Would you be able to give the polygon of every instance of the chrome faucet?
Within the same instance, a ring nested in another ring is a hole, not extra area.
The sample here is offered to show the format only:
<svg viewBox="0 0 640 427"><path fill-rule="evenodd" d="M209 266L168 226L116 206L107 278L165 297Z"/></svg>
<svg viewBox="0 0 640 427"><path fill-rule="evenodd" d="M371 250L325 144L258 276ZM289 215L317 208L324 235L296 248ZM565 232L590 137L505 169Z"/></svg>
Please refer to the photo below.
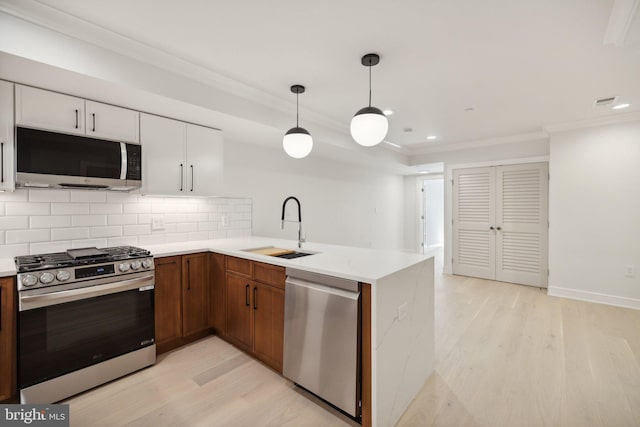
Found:
<svg viewBox="0 0 640 427"><path fill-rule="evenodd" d="M284 229L285 217L285 209L288 201L293 200L297 203L298 211L298 248L302 248L302 243L306 240L302 236L302 227L301 210L301 206L299 201L295 196L290 196L285 199L282 206L281 225L281 229ZM295 221L286 221L289 222L297 222Z"/></svg>

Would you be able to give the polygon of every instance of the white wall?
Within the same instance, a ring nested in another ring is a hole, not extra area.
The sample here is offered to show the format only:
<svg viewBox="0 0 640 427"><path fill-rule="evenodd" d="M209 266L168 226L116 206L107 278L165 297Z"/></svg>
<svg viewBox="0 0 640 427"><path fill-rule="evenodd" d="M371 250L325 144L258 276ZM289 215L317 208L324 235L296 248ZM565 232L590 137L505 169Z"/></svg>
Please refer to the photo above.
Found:
<svg viewBox="0 0 640 427"><path fill-rule="evenodd" d="M284 231L280 229L282 203L287 196L295 196L300 200L302 207L303 231L308 241L339 244L380 249L402 249L403 215L403 177L356 167L352 165L313 157L298 160L289 158L282 150L274 150L252 145L228 141L225 145L225 188L228 194L253 198L253 233L257 235L291 239L297 239L297 224L286 223ZM287 207L287 218L293 220L297 213L295 203L291 202Z"/></svg>
<svg viewBox="0 0 640 427"><path fill-rule="evenodd" d="M424 180L425 198L425 210L424 214L426 219L426 247L430 247L436 245L442 245L444 242L444 178Z"/></svg>
<svg viewBox="0 0 640 427"><path fill-rule="evenodd" d="M550 160L549 216L550 220L549 241L549 294L640 308L640 271L636 271L635 277L625 277L626 266L630 265L640 270L640 121L555 133L551 135Z"/></svg>

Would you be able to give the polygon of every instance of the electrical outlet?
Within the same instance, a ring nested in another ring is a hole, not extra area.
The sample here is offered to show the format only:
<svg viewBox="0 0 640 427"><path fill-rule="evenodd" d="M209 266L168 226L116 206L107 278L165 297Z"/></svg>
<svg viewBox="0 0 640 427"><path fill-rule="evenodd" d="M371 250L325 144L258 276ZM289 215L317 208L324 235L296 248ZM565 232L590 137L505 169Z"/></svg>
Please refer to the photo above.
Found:
<svg viewBox="0 0 640 427"><path fill-rule="evenodd" d="M220 226L224 228L228 227L229 225L229 219L228 215L222 215L220 219Z"/></svg>
<svg viewBox="0 0 640 427"><path fill-rule="evenodd" d="M164 230L164 224L163 217L161 216L156 216L152 217L152 222L151 229L155 231L156 230Z"/></svg>
<svg viewBox="0 0 640 427"><path fill-rule="evenodd" d="M628 277L632 278L635 277L635 267L632 265L626 265L625 268L625 276Z"/></svg>
<svg viewBox="0 0 640 427"><path fill-rule="evenodd" d="M398 318L401 322L407 316L408 312L408 304L409 303L405 302L399 306L398 307Z"/></svg>

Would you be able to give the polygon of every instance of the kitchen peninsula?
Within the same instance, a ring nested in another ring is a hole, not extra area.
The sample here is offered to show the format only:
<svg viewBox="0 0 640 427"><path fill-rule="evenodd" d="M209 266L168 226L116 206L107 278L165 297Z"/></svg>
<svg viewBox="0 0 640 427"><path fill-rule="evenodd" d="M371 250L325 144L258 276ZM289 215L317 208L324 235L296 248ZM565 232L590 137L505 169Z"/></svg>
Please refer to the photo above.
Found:
<svg viewBox="0 0 640 427"><path fill-rule="evenodd" d="M395 424L433 371L434 359L434 256L312 243L304 243L301 249L297 249L297 242L263 237L249 237L176 243L143 246L156 257L156 262L172 257L206 253L219 257L246 260L254 263L294 269L357 281L362 284L362 393L363 425L390 426ZM247 251L252 249L274 247L312 253L312 255L293 259L286 259ZM6 276L15 274L8 261L0 263L3 268L0 274ZM157 269L157 281L160 274Z"/></svg>

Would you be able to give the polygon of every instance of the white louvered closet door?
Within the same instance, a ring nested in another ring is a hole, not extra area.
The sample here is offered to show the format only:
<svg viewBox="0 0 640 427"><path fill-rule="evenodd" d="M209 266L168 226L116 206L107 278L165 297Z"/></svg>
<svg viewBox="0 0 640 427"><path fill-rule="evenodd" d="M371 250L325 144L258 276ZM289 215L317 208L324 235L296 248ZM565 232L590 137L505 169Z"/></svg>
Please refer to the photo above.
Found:
<svg viewBox="0 0 640 427"><path fill-rule="evenodd" d="M547 257L548 211L547 206L548 194L548 163L535 163L496 167L496 198L497 202L496 213L496 280L543 287L547 287Z"/></svg>
<svg viewBox="0 0 640 427"><path fill-rule="evenodd" d="M459 169L453 171L453 217L454 221L453 232L453 273L461 275L491 279L495 279L495 245L496 233L490 229L494 226L495 212L495 168L487 167L483 168Z"/></svg>

